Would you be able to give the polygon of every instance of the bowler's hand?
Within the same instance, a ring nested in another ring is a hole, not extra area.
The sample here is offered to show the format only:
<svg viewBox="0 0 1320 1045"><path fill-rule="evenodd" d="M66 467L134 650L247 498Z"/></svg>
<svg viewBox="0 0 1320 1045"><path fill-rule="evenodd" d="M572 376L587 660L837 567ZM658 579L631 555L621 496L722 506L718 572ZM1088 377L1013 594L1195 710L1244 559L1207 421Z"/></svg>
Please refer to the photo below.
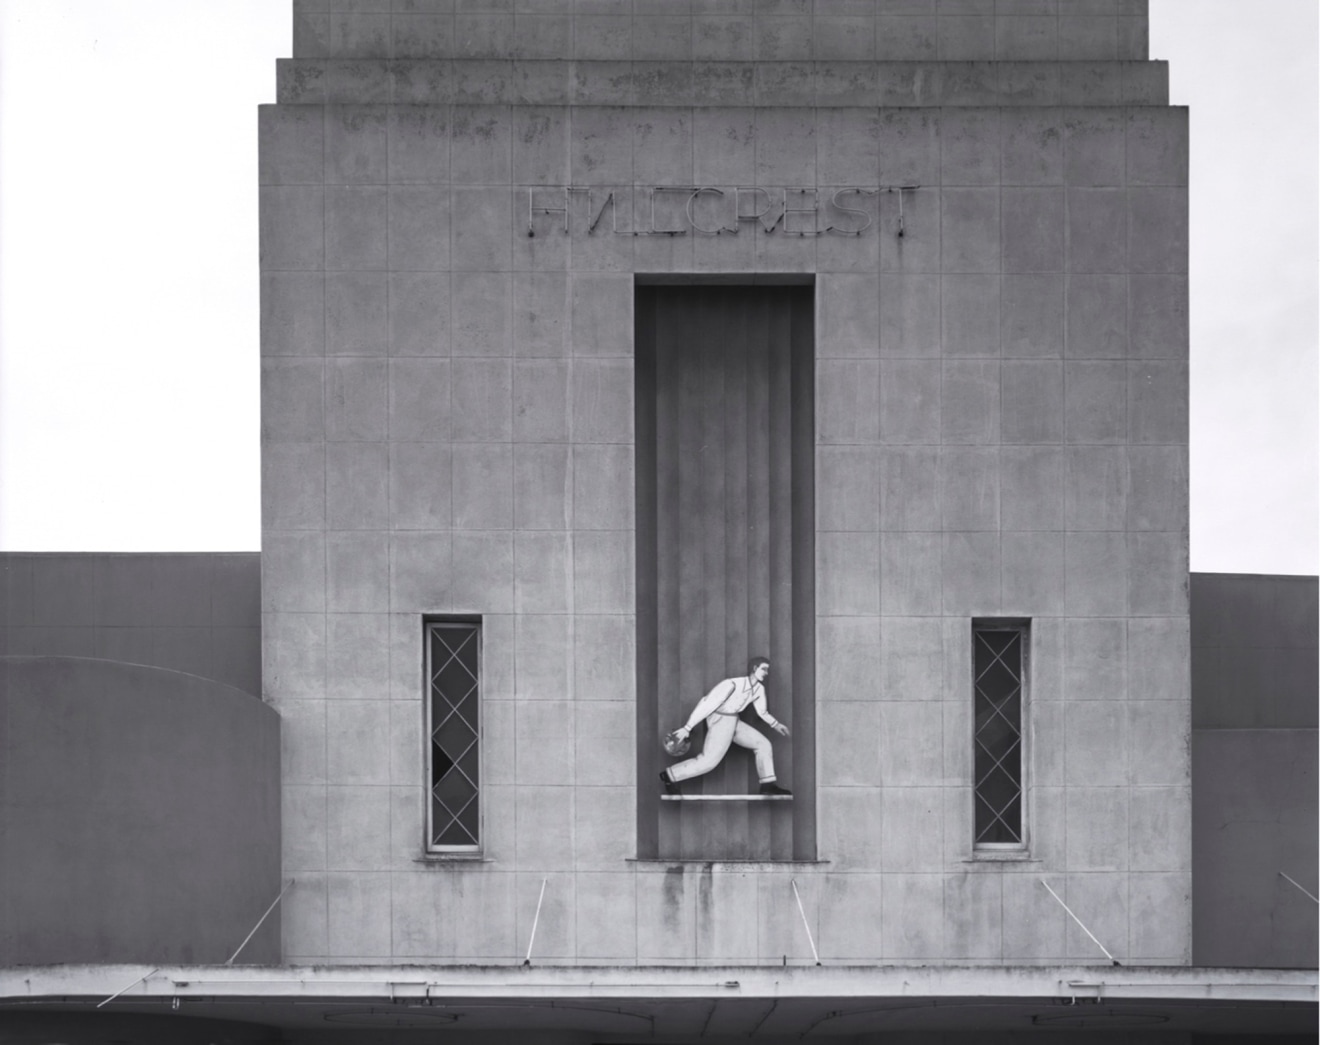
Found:
<svg viewBox="0 0 1320 1045"><path fill-rule="evenodd" d="M681 740L686 740L690 735L690 730L685 727L681 727L674 731L674 735Z"/></svg>
<svg viewBox="0 0 1320 1045"><path fill-rule="evenodd" d="M787 737L791 735L788 727L781 722L777 722L772 728L782 736Z"/></svg>

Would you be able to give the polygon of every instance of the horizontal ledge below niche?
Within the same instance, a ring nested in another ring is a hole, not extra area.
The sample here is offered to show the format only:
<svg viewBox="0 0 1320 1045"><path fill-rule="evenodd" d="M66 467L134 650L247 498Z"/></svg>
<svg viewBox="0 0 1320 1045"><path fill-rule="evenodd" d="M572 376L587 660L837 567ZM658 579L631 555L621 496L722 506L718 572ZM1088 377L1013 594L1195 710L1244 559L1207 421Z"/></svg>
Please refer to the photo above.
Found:
<svg viewBox="0 0 1320 1045"><path fill-rule="evenodd" d="M714 801L719 802L742 801L792 801L793 795L732 794L724 795L703 795L662 795L661 800L666 801Z"/></svg>

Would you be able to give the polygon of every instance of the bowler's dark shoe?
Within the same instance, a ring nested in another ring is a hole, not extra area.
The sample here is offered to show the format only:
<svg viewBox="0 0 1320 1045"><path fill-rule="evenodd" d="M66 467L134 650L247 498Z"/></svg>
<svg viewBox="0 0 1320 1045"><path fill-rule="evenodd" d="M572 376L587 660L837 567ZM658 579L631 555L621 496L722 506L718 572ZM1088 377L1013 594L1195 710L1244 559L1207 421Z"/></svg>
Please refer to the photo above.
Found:
<svg viewBox="0 0 1320 1045"><path fill-rule="evenodd" d="M791 796L791 790L780 787L773 781L760 783L759 793L762 795L783 796Z"/></svg>
<svg viewBox="0 0 1320 1045"><path fill-rule="evenodd" d="M679 795L681 792L677 784L669 778L668 771L662 771L658 774L664 787L666 794L673 795Z"/></svg>

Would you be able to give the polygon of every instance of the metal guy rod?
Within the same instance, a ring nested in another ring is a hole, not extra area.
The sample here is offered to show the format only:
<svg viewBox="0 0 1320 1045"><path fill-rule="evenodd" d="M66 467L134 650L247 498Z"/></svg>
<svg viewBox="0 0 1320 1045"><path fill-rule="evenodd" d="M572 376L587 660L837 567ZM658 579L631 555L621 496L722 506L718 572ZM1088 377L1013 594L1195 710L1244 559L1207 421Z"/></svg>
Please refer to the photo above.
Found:
<svg viewBox="0 0 1320 1045"><path fill-rule="evenodd" d="M1043 878L1038 880L1082 929L1086 934L1101 950L1112 963L1117 966L1121 964L1103 945L1049 885Z"/></svg>
<svg viewBox="0 0 1320 1045"><path fill-rule="evenodd" d="M98 1009L111 1002L138 984L144 981L151 975L158 971L158 967L153 969L106 999L97 1004L96 1008Z"/></svg>
<svg viewBox="0 0 1320 1045"><path fill-rule="evenodd" d="M1277 873L1310 898L1313 902L1320 903L1320 899L1315 896L1284 872L1280 871Z"/></svg>
<svg viewBox="0 0 1320 1045"><path fill-rule="evenodd" d="M283 887L280 892L236 950L224 964L231 965L243 949L255 934L294 882L291 878Z"/></svg>
<svg viewBox="0 0 1320 1045"><path fill-rule="evenodd" d="M791 879L792 886L802 919L814 957L816 966L821 965L819 957L803 906L795 879Z"/></svg>
<svg viewBox="0 0 1320 1045"><path fill-rule="evenodd" d="M523 966L529 966L534 942L546 886L546 879L543 879L533 924L526 956Z"/></svg>

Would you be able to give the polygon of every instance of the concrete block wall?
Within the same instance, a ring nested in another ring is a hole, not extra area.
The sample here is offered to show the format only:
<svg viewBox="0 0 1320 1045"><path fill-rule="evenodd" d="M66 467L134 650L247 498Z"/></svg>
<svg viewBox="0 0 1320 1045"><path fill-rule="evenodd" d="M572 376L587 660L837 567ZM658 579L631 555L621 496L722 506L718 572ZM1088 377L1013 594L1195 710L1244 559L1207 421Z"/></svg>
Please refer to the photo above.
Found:
<svg viewBox="0 0 1320 1045"><path fill-rule="evenodd" d="M776 104L765 90L730 104L725 89L683 87L671 102L633 68L616 104L518 104L490 73L491 105L447 81L419 89L430 105L385 104L404 80L377 40L331 93L313 83L332 63L286 69L281 104L261 109L265 694L284 717L284 809L286 961L521 961L542 881L547 882L535 953L544 962L777 961L811 955L789 881L795 878L822 958L861 961L1105 961L1040 883L1046 879L1117 958L1183 964L1190 958L1190 807L1186 497L1187 307L1186 112L1160 105L1059 105L1057 90L1008 103L994 75L941 106L822 103L816 72ZM808 864L646 864L635 857L632 292L636 273L702 278L811 273L816 283L819 862ZM422 616L481 613L484 625L484 849L480 862L424 858ZM617 235L575 210L567 236L557 215L528 216L527 187L592 186L617 193L621 229L641 227L651 185L875 187L918 183L905 195L902 238L895 193L870 197L874 224L862 235ZM971 621L980 617L1031 618L1027 859L987 860L972 852ZM342 13L300 4L298 18L340 25ZM1131 82L1118 65L1097 67L1098 82ZM878 83L894 66L866 62Z"/></svg>
<svg viewBox="0 0 1320 1045"><path fill-rule="evenodd" d="M261 693L260 556L256 553L29 553L0 553L0 655L92 658L166 668L218 681L255 695Z"/></svg>

